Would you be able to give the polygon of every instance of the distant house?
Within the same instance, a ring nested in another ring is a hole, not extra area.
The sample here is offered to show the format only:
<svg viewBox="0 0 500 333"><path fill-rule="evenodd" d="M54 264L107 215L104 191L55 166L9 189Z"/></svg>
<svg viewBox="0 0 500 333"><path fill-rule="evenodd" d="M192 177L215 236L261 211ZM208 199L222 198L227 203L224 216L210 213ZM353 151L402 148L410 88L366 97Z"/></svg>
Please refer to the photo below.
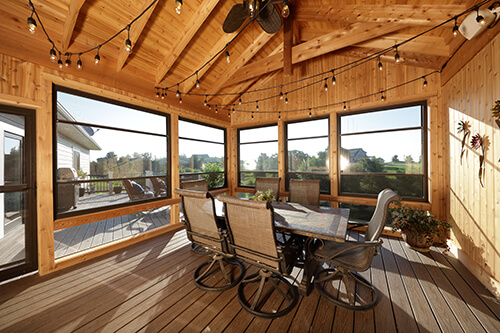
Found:
<svg viewBox="0 0 500 333"><path fill-rule="evenodd" d="M352 163L356 163L358 161L362 158L366 158L368 157L366 151L365 152L362 148L346 149L342 148L341 153L342 158L350 164Z"/></svg>

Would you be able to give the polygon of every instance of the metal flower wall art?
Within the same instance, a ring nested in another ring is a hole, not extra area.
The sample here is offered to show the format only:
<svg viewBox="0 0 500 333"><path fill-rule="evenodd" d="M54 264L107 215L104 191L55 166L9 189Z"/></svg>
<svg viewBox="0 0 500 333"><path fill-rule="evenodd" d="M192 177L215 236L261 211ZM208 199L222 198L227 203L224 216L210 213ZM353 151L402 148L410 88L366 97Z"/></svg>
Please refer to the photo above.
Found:
<svg viewBox="0 0 500 333"><path fill-rule="evenodd" d="M473 137L472 135L471 143L471 147L475 150L479 150L477 149L481 148L479 159L479 168L478 177L480 181L482 187L484 187L482 180L484 171L484 151L485 153L484 145L484 141L482 136L478 133L476 133Z"/></svg>
<svg viewBox="0 0 500 333"><path fill-rule="evenodd" d="M458 133L462 133L463 131L463 138L461 142L461 144L460 163L462 164L462 159L464 154L466 150L465 146L467 142L467 139L470 134L470 126L468 121L464 121L460 120L458 124L458 128L457 129Z"/></svg>

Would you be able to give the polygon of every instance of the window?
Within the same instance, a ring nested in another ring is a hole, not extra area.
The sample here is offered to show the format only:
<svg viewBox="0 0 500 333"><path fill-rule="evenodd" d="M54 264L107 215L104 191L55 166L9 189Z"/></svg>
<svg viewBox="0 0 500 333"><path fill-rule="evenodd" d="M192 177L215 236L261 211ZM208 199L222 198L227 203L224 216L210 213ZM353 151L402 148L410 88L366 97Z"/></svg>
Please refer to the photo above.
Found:
<svg viewBox="0 0 500 333"><path fill-rule="evenodd" d="M286 124L286 145L287 155L286 178L286 189L288 189L290 179L320 179L320 189L321 193L330 193L329 166L329 123L328 118L311 120L289 123Z"/></svg>
<svg viewBox="0 0 500 333"><path fill-rule="evenodd" d="M244 129L238 129L239 164L239 178L238 185L244 187L250 187L254 186L256 177L278 177L278 125L270 125Z"/></svg>
<svg viewBox="0 0 500 333"><path fill-rule="evenodd" d="M169 156L169 141L168 137L169 119L167 115L130 105L56 86L56 97L54 104L55 137L54 142L55 168L54 172L55 186L55 210L58 215L75 215L87 212L124 206L140 201L153 200L170 197Z"/></svg>
<svg viewBox="0 0 500 333"><path fill-rule="evenodd" d="M226 153L225 151L226 133L225 129L213 126L195 122L184 119L179 119L179 157L180 181L187 180L206 179L208 183L209 189L221 188L226 186Z"/></svg>
<svg viewBox="0 0 500 333"><path fill-rule="evenodd" d="M427 200L426 172L427 168L426 151L425 102L388 109L339 115L338 125L339 129L339 195L376 195L387 186L406 198L418 200Z"/></svg>

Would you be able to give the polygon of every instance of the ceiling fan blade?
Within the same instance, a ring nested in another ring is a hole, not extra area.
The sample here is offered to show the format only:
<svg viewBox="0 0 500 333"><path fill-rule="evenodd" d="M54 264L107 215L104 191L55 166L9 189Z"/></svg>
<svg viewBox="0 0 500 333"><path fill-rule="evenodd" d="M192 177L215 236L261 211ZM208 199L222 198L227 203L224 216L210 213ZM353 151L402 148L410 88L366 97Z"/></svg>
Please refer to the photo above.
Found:
<svg viewBox="0 0 500 333"><path fill-rule="evenodd" d="M282 19L280 14L276 8L272 3L268 3L260 13L257 18L257 21L264 31L270 34L274 34L280 30L282 23Z"/></svg>
<svg viewBox="0 0 500 333"><path fill-rule="evenodd" d="M247 12L245 7L244 4L235 4L230 11L227 16L223 24L223 31L226 33L231 33L236 31L243 23L246 20L247 16Z"/></svg>

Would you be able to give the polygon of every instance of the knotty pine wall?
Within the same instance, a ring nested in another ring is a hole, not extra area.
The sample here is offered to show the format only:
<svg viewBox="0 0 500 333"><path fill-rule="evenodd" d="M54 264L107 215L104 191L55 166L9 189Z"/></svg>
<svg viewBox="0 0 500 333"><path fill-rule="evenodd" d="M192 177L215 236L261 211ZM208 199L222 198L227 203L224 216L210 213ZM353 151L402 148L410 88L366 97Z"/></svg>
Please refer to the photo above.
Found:
<svg viewBox="0 0 500 333"><path fill-rule="evenodd" d="M462 262L494 292L500 296L500 137L500 129L491 117L491 108L496 100L500 100L500 34L489 43L481 51L444 85L443 92L445 99L445 111L449 113L449 120L447 128L450 147L450 167L449 208L448 220L453 224L451 239ZM485 138L484 187L480 184L478 177L479 165L479 152L470 148L470 136L478 133ZM467 141L467 147L461 163L460 158L462 134L457 132L458 121L469 121L471 134Z"/></svg>
<svg viewBox="0 0 500 333"><path fill-rule="evenodd" d="M175 198L137 205L79 216L55 220L53 213L52 154L52 83L67 87L167 113L171 114L172 160L172 187L179 187L178 150L178 118L181 113L183 117L190 118L220 126L221 122L209 117L167 105L153 98L146 98L136 94L51 69L7 55L0 54L0 104L15 106L31 109L36 112L37 202L37 219L38 241L39 271L42 275L61 269L169 231L181 228L181 224L174 222L179 220L179 199ZM151 209L171 204L171 217L172 225L159 228L128 238L55 260L54 255L54 230L60 229Z"/></svg>

